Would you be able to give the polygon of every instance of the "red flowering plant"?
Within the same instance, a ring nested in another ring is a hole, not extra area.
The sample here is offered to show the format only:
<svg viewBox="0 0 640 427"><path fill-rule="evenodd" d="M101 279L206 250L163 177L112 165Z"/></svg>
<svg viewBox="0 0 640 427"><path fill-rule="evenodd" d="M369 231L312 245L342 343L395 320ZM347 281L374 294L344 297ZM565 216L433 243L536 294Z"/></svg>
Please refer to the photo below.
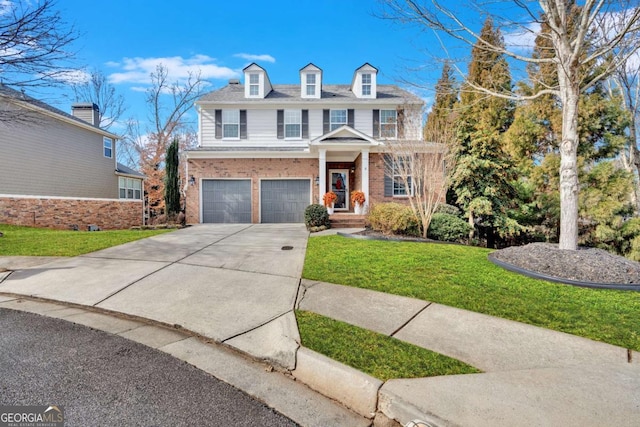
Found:
<svg viewBox="0 0 640 427"><path fill-rule="evenodd" d="M356 204L357 203L361 205L363 205L364 204L366 199L365 196L364 192L355 190L357 191L351 191L351 197L350 197L352 204Z"/></svg>
<svg viewBox="0 0 640 427"><path fill-rule="evenodd" d="M336 201L338 197L337 196L333 191L329 191L323 195L323 199L324 205L328 207L332 205Z"/></svg>

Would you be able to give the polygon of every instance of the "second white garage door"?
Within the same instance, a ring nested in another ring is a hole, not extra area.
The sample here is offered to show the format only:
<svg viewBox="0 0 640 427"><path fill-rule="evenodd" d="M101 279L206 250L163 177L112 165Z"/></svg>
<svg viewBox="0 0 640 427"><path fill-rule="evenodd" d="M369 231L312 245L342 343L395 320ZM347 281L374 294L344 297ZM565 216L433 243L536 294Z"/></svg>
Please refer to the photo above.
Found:
<svg viewBox="0 0 640 427"><path fill-rule="evenodd" d="M311 183L309 179L287 179L283 180L261 180L261 196L260 200L261 210L261 223L300 223L304 222L304 210L310 203L310 199Z"/></svg>

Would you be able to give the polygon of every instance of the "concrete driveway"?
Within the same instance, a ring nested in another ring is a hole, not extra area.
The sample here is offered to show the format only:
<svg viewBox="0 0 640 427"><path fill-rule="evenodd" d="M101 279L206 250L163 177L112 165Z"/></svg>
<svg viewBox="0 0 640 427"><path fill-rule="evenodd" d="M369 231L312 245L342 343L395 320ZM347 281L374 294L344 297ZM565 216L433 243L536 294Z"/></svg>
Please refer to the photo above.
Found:
<svg viewBox="0 0 640 427"><path fill-rule="evenodd" d="M0 284L0 292L13 293L97 307L183 327L216 341L230 345L257 357L291 369L295 363L295 353L300 341L293 311L303 265L308 234L303 224L203 224L73 258L59 260L33 268L15 271Z"/></svg>

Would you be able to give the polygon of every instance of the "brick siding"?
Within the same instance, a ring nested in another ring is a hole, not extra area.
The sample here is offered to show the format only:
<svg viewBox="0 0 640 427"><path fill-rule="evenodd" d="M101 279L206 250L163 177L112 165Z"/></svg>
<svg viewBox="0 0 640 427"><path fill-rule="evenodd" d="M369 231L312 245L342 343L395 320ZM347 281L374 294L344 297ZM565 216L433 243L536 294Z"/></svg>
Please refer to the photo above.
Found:
<svg viewBox="0 0 640 427"><path fill-rule="evenodd" d="M58 229L69 229L75 225L81 230L86 230L88 225L96 225L104 230L113 229L123 229L142 225L143 221L142 201L127 201L100 199L33 198L11 197L1 197L0 202L0 223Z"/></svg>
<svg viewBox="0 0 640 427"><path fill-rule="evenodd" d="M289 158L265 158L237 159L188 159L188 169L189 175L193 175L196 180L196 185L188 187L186 195L186 223L200 223L200 179L231 178L237 178L252 179L252 223L259 223L259 179L264 178L307 178L311 180L313 192L312 199L316 203L318 199L318 188L315 184L315 180L318 175L319 159Z"/></svg>

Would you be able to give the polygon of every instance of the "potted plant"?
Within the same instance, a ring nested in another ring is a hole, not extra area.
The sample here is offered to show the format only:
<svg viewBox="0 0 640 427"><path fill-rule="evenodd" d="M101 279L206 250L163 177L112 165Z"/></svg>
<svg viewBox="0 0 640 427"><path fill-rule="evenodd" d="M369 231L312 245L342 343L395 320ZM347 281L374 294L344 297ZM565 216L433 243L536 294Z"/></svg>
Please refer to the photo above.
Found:
<svg viewBox="0 0 640 427"><path fill-rule="evenodd" d="M338 197L337 196L333 191L329 191L323 195L323 199L324 205L327 209L327 210L330 215L334 213L334 204Z"/></svg>
<svg viewBox="0 0 640 427"><path fill-rule="evenodd" d="M354 203L354 212L359 215L362 215L364 212L364 204L366 200L364 192L357 190L352 192L351 191L351 196L350 198L353 205Z"/></svg>

